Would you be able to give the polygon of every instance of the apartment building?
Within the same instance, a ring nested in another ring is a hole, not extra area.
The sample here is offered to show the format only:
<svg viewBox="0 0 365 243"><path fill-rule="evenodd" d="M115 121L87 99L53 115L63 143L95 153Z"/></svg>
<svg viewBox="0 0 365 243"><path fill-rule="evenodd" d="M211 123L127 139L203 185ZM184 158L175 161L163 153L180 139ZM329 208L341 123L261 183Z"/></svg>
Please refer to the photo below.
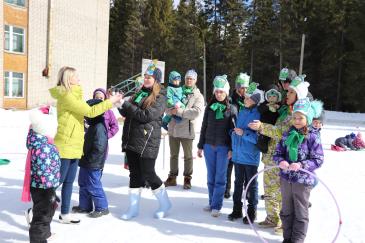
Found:
<svg viewBox="0 0 365 243"><path fill-rule="evenodd" d="M84 91L85 100L90 98L94 89L100 87L106 88L107 72L109 13L110 4L109 0L79 0L75 1L67 0L2 0L0 4L0 36L4 37L0 44L0 108L28 109L43 104L55 103L49 94L48 89L56 85L57 73L62 66L71 66L77 69Z"/></svg>

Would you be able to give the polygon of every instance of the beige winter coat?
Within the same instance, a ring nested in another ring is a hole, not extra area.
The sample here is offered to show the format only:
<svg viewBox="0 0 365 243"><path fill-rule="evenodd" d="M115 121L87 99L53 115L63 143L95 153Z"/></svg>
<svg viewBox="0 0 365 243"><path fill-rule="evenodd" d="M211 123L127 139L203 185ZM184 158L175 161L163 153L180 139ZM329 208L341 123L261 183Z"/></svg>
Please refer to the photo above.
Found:
<svg viewBox="0 0 365 243"><path fill-rule="evenodd" d="M193 139L195 138L195 121L198 116L203 112L204 108L204 100L203 96L200 91L197 87L193 89L193 94L188 95L187 100L186 108L184 109L179 108L177 112L177 116L182 117L182 120L178 122L173 118L168 125L168 132L169 136L180 138L184 138Z"/></svg>

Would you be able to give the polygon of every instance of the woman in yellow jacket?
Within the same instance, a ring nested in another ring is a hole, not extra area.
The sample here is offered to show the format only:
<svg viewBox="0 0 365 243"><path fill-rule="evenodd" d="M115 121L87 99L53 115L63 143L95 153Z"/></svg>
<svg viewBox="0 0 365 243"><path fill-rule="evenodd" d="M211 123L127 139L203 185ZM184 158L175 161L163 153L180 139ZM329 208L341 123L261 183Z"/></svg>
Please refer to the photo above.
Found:
<svg viewBox="0 0 365 243"><path fill-rule="evenodd" d="M74 182L77 171L78 161L82 156L84 140L84 117L95 117L112 108L113 104L118 102L124 97L119 94L115 95L96 105L91 107L83 100L83 94L81 86L79 84L79 80L75 69L71 67L63 67L59 70L58 77L58 81L57 86L49 90L52 97L57 100L57 113L58 127L54 142L59 151L61 159L61 167L60 171L61 175L60 183L62 183L61 200L62 200L61 209L61 214L59 217L60 222L72 224L79 223L80 219L73 219L69 213L73 182Z"/></svg>

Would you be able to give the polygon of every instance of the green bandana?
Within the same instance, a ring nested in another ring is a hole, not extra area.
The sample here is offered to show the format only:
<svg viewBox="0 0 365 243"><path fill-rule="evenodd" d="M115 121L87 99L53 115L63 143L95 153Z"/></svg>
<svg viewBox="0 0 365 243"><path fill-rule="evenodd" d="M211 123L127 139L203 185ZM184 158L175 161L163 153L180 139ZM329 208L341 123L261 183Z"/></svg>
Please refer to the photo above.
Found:
<svg viewBox="0 0 365 243"><path fill-rule="evenodd" d="M183 92L183 94L188 95L188 94L192 94L193 93L193 89L195 88L191 87L188 87L184 85L182 88Z"/></svg>
<svg viewBox="0 0 365 243"><path fill-rule="evenodd" d="M243 109L245 105L244 104L243 102L239 101L238 102L239 106L239 110Z"/></svg>
<svg viewBox="0 0 365 243"><path fill-rule="evenodd" d="M279 114L278 121L282 122L282 120L283 122L288 115L289 113L289 106L287 105L283 105L279 108L278 112Z"/></svg>
<svg viewBox="0 0 365 243"><path fill-rule="evenodd" d="M249 84L249 86L246 91L247 94L252 95L259 85L258 83L252 82Z"/></svg>
<svg viewBox="0 0 365 243"><path fill-rule="evenodd" d="M291 161L297 161L298 157L298 147L303 141L305 137L306 136L302 134L293 129L289 132L289 136L287 138L285 142L285 145L287 145L289 152L289 157Z"/></svg>
<svg viewBox="0 0 365 243"><path fill-rule="evenodd" d="M149 93L142 90L141 90L136 94L135 98L136 97L134 100L134 102L138 104L138 102L139 104L141 100L146 97L149 96Z"/></svg>
<svg viewBox="0 0 365 243"><path fill-rule="evenodd" d="M215 115L217 120L219 119L223 119L224 117L224 113L222 112L226 109L226 105L224 105L218 102L214 103L209 107L214 111L215 111Z"/></svg>

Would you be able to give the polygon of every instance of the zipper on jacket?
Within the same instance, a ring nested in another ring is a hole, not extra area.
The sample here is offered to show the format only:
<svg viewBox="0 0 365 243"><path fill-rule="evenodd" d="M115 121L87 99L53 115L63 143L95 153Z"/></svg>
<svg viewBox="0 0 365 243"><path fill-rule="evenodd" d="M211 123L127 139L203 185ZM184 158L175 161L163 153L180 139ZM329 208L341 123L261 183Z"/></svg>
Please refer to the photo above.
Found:
<svg viewBox="0 0 365 243"><path fill-rule="evenodd" d="M153 125L150 133L151 134L149 134L147 139L142 150L140 158L141 156L142 158L143 153L150 138L154 129Z"/></svg>

